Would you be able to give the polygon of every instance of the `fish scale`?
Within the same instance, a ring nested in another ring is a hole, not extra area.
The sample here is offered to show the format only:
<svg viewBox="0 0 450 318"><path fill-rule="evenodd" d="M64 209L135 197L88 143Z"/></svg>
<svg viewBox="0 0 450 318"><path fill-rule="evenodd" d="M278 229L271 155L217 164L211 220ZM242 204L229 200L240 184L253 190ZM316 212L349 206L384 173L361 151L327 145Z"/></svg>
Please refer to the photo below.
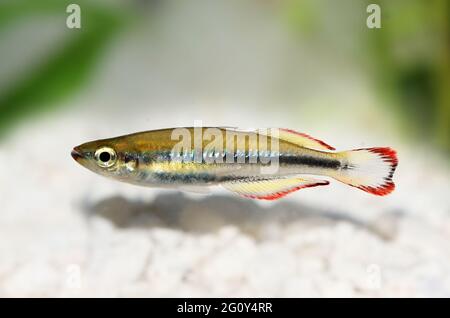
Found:
<svg viewBox="0 0 450 318"><path fill-rule="evenodd" d="M328 185L329 181L306 177L312 175L332 178L372 194L385 195L393 191L395 186L392 178L398 163L396 152L389 147L376 147L337 152L334 148L322 141L305 134L289 129L278 129L247 131L229 128L211 127L184 127L141 132L128 135L88 142L74 148L71 156L84 167L96 173L119 181L142 186L172 188L180 189L187 185L205 187L219 185L248 198L272 200L280 198L292 192L305 188Z"/></svg>

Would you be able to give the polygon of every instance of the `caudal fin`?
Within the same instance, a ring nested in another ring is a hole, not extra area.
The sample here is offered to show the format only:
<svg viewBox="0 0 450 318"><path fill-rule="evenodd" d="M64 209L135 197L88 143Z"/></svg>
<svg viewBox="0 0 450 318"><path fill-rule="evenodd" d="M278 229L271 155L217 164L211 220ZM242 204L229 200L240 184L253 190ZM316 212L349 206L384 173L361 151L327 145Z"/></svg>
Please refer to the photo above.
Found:
<svg viewBox="0 0 450 318"><path fill-rule="evenodd" d="M332 177L351 186L355 187L367 192L377 195L384 196L394 191L395 185L392 178L398 163L398 161L395 150L386 147L380 148L372 148L358 149L342 152L343 162L342 167L337 174Z"/></svg>

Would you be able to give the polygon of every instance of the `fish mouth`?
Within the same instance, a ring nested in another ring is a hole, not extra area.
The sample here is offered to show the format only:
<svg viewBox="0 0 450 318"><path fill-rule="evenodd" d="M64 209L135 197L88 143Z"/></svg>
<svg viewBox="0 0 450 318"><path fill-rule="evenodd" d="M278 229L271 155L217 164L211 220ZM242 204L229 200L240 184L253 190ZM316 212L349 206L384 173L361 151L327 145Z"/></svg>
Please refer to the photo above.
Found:
<svg viewBox="0 0 450 318"><path fill-rule="evenodd" d="M71 155L74 160L77 161L80 159L84 158L84 156L80 149L78 147L74 147L72 151L71 150Z"/></svg>

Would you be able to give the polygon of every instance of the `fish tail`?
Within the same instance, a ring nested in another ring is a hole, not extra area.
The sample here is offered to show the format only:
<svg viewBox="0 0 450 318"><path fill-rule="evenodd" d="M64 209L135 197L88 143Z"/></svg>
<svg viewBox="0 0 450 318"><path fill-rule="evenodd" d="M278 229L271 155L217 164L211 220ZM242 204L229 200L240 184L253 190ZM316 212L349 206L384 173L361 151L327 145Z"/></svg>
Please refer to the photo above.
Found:
<svg viewBox="0 0 450 318"><path fill-rule="evenodd" d="M387 147L378 147L374 148L355 149L348 151L344 151L339 153L342 159L341 167L332 177L339 181L372 194L382 196L389 194L394 190L395 186L392 178L398 163L396 151Z"/></svg>

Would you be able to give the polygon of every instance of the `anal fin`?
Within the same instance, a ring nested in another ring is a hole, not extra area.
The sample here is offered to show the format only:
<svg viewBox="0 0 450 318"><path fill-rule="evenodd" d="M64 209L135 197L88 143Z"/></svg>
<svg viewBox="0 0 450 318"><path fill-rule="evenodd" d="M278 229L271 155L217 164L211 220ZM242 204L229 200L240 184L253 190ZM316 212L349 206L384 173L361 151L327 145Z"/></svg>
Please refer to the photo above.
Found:
<svg viewBox="0 0 450 318"><path fill-rule="evenodd" d="M326 185L330 183L325 180L321 180L301 178L296 177L296 178L255 179L223 183L222 186L231 191L248 198L266 200L275 200L283 197L290 193L305 188Z"/></svg>

